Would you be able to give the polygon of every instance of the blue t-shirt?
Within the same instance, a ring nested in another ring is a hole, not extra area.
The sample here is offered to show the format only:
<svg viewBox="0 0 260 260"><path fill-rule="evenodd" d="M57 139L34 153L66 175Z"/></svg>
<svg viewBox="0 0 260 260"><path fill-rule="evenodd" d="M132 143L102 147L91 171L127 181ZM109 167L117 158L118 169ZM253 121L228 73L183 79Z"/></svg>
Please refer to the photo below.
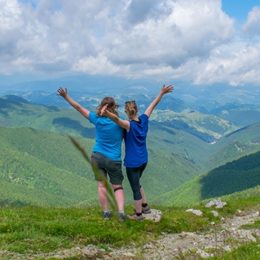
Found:
<svg viewBox="0 0 260 260"><path fill-rule="evenodd" d="M142 114L139 118L139 122L132 120L130 122L130 128L129 132L125 131L124 137L125 143L125 155L124 164L126 167L133 168L138 167L145 163L147 163L148 159L148 154L146 144L146 140L148 129L148 117L146 114Z"/></svg>
<svg viewBox="0 0 260 260"><path fill-rule="evenodd" d="M89 121L96 126L96 141L94 146L93 147L92 151L94 152L98 152L110 159L116 161L120 161L121 159L121 147L123 135L123 129L115 123L110 119L106 117L102 117L98 116L93 112L90 112L89 117Z"/></svg>

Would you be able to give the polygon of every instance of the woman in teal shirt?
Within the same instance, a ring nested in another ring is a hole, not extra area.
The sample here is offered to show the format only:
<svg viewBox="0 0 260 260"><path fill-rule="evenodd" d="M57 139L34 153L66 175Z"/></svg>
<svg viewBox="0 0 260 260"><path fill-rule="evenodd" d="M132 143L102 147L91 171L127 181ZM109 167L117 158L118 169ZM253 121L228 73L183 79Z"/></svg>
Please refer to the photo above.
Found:
<svg viewBox="0 0 260 260"><path fill-rule="evenodd" d="M66 88L60 88L58 91L58 95L62 96L68 103L78 111L93 124L95 125L96 131L96 141L92 151L91 159L93 164L95 164L99 170L105 177L109 176L109 180L114 190L117 203L119 220L124 221L126 217L124 213L124 193L122 185L123 179L121 156L121 147L123 135L123 129L109 118L100 115L101 109L105 104L111 113L112 114L117 115L117 106L115 100L110 97L105 97L98 108L96 113L91 112L72 99L68 94ZM111 212L110 214L106 187L102 181L96 177L98 184L98 189L99 201L103 211L103 218L108 220L111 216Z"/></svg>

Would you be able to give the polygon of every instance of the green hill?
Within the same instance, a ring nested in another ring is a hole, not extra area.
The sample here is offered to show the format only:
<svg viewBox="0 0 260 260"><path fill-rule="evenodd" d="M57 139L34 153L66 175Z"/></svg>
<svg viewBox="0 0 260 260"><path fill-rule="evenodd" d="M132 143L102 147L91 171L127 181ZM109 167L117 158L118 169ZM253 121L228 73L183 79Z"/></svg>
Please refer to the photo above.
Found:
<svg viewBox="0 0 260 260"><path fill-rule="evenodd" d="M190 112L174 113L170 111L157 111L151 119L150 128L148 136L149 163L142 180L150 202L154 202L162 194L173 191L194 177L213 169L227 162L237 159L260 149L259 133L260 129L260 123L238 130L223 137L215 143L210 143L204 140L207 136L222 135L233 129L233 125L216 117ZM14 96L0 98L0 126L5 126L0 129L0 142L6 149L1 158L0 170L3 176L11 173L20 174L21 179L27 179L26 175L31 176L28 186L33 180L31 175L37 168L37 164L48 164L49 170L46 178L51 177L57 171L69 172L75 177L84 177L87 182L91 182L91 196L78 198L73 201L83 203L96 198L94 191L96 185L93 180L93 174L79 154L63 134L75 134L89 153L94 140L95 128L77 112L72 109L63 109L32 104L21 98ZM124 184L128 200L132 199L128 182L125 178ZM16 153L16 161L10 161L10 153ZM10 185L18 184L6 177ZM53 202L63 200L55 198ZM8 199L8 195L3 198ZM16 167L14 171L12 167Z"/></svg>
<svg viewBox="0 0 260 260"><path fill-rule="evenodd" d="M1 197L2 203L10 201L16 202L20 204L49 205L65 205L81 203L82 204L87 204L91 201L96 200L96 186L91 169L83 159L80 154L73 146L67 137L59 134L46 132L28 128L0 128L0 141L1 147L0 156L0 178L2 187L1 192ZM151 144L149 149L150 157L150 161L143 179L143 183L146 188L149 197L151 201L157 196L176 187L184 182L195 174L194 163L186 159L168 152L163 145L161 150L157 150L156 146L162 141L155 136L151 136ZM94 140L78 138L79 141L89 154ZM124 183L127 194L130 189L127 179ZM130 193L127 198L132 200Z"/></svg>
<svg viewBox="0 0 260 260"><path fill-rule="evenodd" d="M55 133L70 134L81 136L88 137L88 142L92 144L95 131L92 125L75 111L71 109L62 109L32 104L22 99L11 96L0 99L0 125L10 126L2 133L2 138L7 141L14 148L45 161L59 168L82 175L84 162L78 163L77 158L81 155L73 153L73 155L69 152L72 148L68 143L63 141L64 138L57 135L40 132L42 136L38 136L38 131L33 131L33 129L37 129ZM190 134L178 129L173 130L172 127L165 126L152 120L151 125L151 129L148 136L149 163L142 181L148 193L151 200L158 195L177 187L195 175L202 169L205 161L200 158L205 158L204 151L207 151L206 143ZM13 130L9 127L31 127L30 133L25 128L22 130ZM191 151L198 147L205 147L195 154ZM129 186L127 181L125 181L126 190L129 191ZM91 151L90 145L87 151Z"/></svg>
<svg viewBox="0 0 260 260"><path fill-rule="evenodd" d="M250 126L241 129L229 134L213 144L207 143L198 138L193 135L178 129L174 129L154 121L151 124L148 140L148 146L151 150L150 155L150 164L154 164L155 169L160 163L161 167L160 175L163 179L173 175L171 182L169 178L169 185L172 185L172 190L176 188L185 182L190 180L192 176L200 175L226 163L240 158L246 155L256 152L260 150L260 138L259 134L260 130L260 123L256 123ZM157 154L164 153L164 158L169 158L172 162L171 166L164 165L164 159L160 160ZM171 169L170 173L165 175L164 172L168 172Z"/></svg>
<svg viewBox="0 0 260 260"><path fill-rule="evenodd" d="M259 152L245 156L235 161L230 162L211 171L205 176L200 179L201 191L201 195L202 199L213 197L221 196L232 193L244 190L255 186L260 184L260 150Z"/></svg>
<svg viewBox="0 0 260 260"><path fill-rule="evenodd" d="M220 139L217 143L213 144L211 148L211 153L208 158L208 166L210 170L216 167L224 164L233 160L238 159L243 156L256 152L260 150L260 122L259 122L239 129L233 132L228 134Z"/></svg>
<svg viewBox="0 0 260 260"><path fill-rule="evenodd" d="M152 184L152 194L159 195L176 188L191 178L199 173L204 169L206 154L208 150L208 144L188 133L162 125L156 122L151 122L148 137L147 144L149 152L149 163L142 178L144 185L148 189ZM203 149L198 149L198 147L203 147ZM197 149L196 153L192 152ZM155 193L156 189L159 191Z"/></svg>
<svg viewBox="0 0 260 260"><path fill-rule="evenodd" d="M218 197L249 189L254 187L260 184L260 150L259 152L245 156L239 159L225 164L211 171L204 175L198 176L190 181L181 186L176 190L172 192L167 193L161 196L158 201L167 205L189 205L200 202L202 200L215 197Z"/></svg>
<svg viewBox="0 0 260 260"><path fill-rule="evenodd" d="M63 206L74 205L86 201L90 204L96 197L96 185L91 170L71 144L68 138L60 135L42 132L31 129L21 128L20 129L0 128L0 142L1 146L0 153L0 204L27 204L51 206ZM87 146L86 142L82 142Z"/></svg>

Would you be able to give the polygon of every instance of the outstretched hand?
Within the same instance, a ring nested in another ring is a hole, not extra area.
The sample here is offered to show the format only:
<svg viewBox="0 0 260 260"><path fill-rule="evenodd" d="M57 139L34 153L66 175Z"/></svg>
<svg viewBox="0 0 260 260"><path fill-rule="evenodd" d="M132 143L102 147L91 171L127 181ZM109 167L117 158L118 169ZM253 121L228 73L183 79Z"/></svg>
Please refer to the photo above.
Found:
<svg viewBox="0 0 260 260"><path fill-rule="evenodd" d="M106 114L106 110L108 106L108 104L106 104L101 108L100 112L100 116L102 116Z"/></svg>
<svg viewBox="0 0 260 260"><path fill-rule="evenodd" d="M60 88L56 91L58 92L57 95L64 97L68 96L67 95L67 88Z"/></svg>
<svg viewBox="0 0 260 260"><path fill-rule="evenodd" d="M169 85L167 86L163 85L163 87L162 87L160 92L162 96L163 95L169 93L173 91L174 87L173 85Z"/></svg>

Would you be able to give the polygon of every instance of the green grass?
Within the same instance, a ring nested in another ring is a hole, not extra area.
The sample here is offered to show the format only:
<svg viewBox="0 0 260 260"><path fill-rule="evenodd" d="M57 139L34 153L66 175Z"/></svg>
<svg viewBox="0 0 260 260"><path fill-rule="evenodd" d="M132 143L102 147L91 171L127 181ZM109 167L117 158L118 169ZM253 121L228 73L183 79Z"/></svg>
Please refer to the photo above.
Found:
<svg viewBox="0 0 260 260"><path fill-rule="evenodd" d="M229 216L236 213L237 209L244 210L260 205L260 195L240 197L238 193L236 196L226 198L227 206L219 210L220 216L216 218L209 212L213 209L204 208L204 203L197 207L203 211L203 216L199 217L186 211L186 208L178 208L154 207L160 209L163 213L163 219L158 223L147 221L139 222L128 220L124 223L118 222L116 212L111 220L106 221L101 218L101 212L98 207L78 208L57 208L23 207L19 208L9 207L1 208L0 215L0 249L23 254L52 252L67 248L70 248L78 246L82 247L88 244L93 244L103 248L125 246L132 244L139 245L155 240L162 232L167 233L179 233L183 231L191 232L208 230L213 220L217 224L222 216ZM128 213L133 210L129 205L126 209ZM259 221L254 224L259 228Z"/></svg>
<svg viewBox="0 0 260 260"><path fill-rule="evenodd" d="M255 228L260 229L260 221L256 221L255 223L248 225L243 226L243 228L250 228L248 229L252 228Z"/></svg>
<svg viewBox="0 0 260 260"><path fill-rule="evenodd" d="M259 185L254 188L253 188L239 192L228 195L222 197L222 200L227 201L228 205L229 206L223 209L226 210L227 210L229 214L234 214L238 209L242 210L246 210L251 207L254 207L260 204L260 185Z"/></svg>
<svg viewBox="0 0 260 260"><path fill-rule="evenodd" d="M212 260L256 260L260 259L260 248L259 244L260 240L256 242L248 243L238 247L237 249L230 251L232 252L225 253L215 257L211 257L207 259Z"/></svg>
<svg viewBox="0 0 260 260"><path fill-rule="evenodd" d="M26 253L49 252L64 248L70 248L74 246L83 246L88 244L92 244L100 246L108 245L119 246L128 245L131 243L142 244L159 236L163 232L173 233L177 232L186 231L205 230L209 224L208 217L199 218L188 213L181 209L163 209L163 218L160 223L156 223L148 221L139 222L135 222L128 220L124 223L120 223L115 215L110 221L104 221L101 217L99 208L88 208L80 209L76 208L60 209L22 207L24 208L2 208L0 215L0 250L6 250L24 254Z"/></svg>

